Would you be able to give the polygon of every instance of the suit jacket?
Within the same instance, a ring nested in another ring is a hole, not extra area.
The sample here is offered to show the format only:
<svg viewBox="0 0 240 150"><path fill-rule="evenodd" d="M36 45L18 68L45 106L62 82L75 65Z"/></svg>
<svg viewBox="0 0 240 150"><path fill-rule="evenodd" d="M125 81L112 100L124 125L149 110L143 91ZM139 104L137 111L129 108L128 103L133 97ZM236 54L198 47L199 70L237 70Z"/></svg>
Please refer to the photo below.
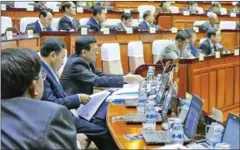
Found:
<svg viewBox="0 0 240 150"><path fill-rule="evenodd" d="M190 14L198 14L198 10L194 11L190 10L189 7L185 7L185 9L184 7L182 11L189 11Z"/></svg>
<svg viewBox="0 0 240 150"><path fill-rule="evenodd" d="M212 54L211 46L209 40L207 39L205 40L201 43L200 44L198 48L198 56L199 54L199 53L203 53L204 55L208 55Z"/></svg>
<svg viewBox="0 0 240 150"><path fill-rule="evenodd" d="M180 51L177 47L175 41L172 41L164 50L160 55L160 58L163 59L178 59L182 58L185 59L189 58L193 58L193 57L186 49L180 52Z"/></svg>
<svg viewBox="0 0 240 150"><path fill-rule="evenodd" d="M221 12L220 11L216 11L211 8L213 7L210 7L210 8L206 10L206 15L208 12L212 12L218 15L221 15Z"/></svg>
<svg viewBox="0 0 240 150"><path fill-rule="evenodd" d="M88 20L87 25L91 26L90 27L90 31L93 32L99 32L101 30L101 26L98 22L97 24L96 20L92 17Z"/></svg>
<svg viewBox="0 0 240 150"><path fill-rule="evenodd" d="M78 20L74 19L73 20L72 22L68 17L65 16L59 20L59 31L61 30L68 31L73 30L77 32L80 27L80 24Z"/></svg>
<svg viewBox="0 0 240 150"><path fill-rule="evenodd" d="M63 87L65 92L68 94L74 94L79 93L92 94L93 92L93 86L100 87L122 87L124 83L123 76L121 75L112 75L106 74L102 72L95 68L94 64L89 63L82 58L76 54L73 54L73 55L69 57L67 63L66 63L62 74L60 78L60 81Z"/></svg>
<svg viewBox="0 0 240 150"><path fill-rule="evenodd" d="M122 23L121 22L117 24L117 29L118 27L119 31L126 31Z"/></svg>
<svg viewBox="0 0 240 150"><path fill-rule="evenodd" d="M65 149L73 149L77 150L76 137L76 129L72 118L70 113L66 108L56 104L52 103L39 101L24 97L16 97L18 98L5 99L1 100L1 120L1 143L2 149Z"/></svg>
<svg viewBox="0 0 240 150"><path fill-rule="evenodd" d="M42 63L42 71L46 73L47 74L46 78L44 82L44 91L43 95L42 100L44 100L56 103L62 105L66 106L68 109L72 109L77 108L80 106L80 101L78 96L76 95L67 96L63 90L62 86L60 84L56 79L52 72L50 70L48 66L43 62Z"/></svg>
<svg viewBox="0 0 240 150"><path fill-rule="evenodd" d="M146 22L147 21L142 21L139 25L139 30L142 31L149 31L150 29L150 28ZM156 31L160 28L156 25L150 25L155 28L156 28Z"/></svg>
<svg viewBox="0 0 240 150"><path fill-rule="evenodd" d="M43 31L38 21L36 21L36 22L28 24L26 28L26 29L31 28L35 29L34 30L34 33L38 33L42 31ZM52 31L51 27L46 27L47 32L48 31Z"/></svg>
<svg viewBox="0 0 240 150"><path fill-rule="evenodd" d="M206 22L202 24L199 26L200 29L208 32L209 31L213 29L217 30L216 24L212 25L208 22Z"/></svg>

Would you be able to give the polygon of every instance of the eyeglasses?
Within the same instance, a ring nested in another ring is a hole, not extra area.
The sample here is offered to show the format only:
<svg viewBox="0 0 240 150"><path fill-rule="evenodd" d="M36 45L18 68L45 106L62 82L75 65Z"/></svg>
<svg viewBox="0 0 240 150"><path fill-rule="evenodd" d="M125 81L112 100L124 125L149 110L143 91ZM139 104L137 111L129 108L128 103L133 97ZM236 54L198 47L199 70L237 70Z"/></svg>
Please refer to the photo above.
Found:
<svg viewBox="0 0 240 150"><path fill-rule="evenodd" d="M41 72L39 76L35 77L35 80L39 80L40 79L45 80L46 78L46 76L47 74L43 72Z"/></svg>

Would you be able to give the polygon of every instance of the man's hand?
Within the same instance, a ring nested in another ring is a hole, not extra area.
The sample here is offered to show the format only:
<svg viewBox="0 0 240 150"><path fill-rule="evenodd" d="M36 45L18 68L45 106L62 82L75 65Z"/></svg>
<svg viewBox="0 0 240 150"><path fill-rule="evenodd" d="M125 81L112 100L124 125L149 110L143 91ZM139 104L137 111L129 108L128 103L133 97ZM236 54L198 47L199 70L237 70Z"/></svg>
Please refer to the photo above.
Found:
<svg viewBox="0 0 240 150"><path fill-rule="evenodd" d="M83 103L84 105L88 103L90 99L90 96L85 94L78 94L79 99L82 105Z"/></svg>
<svg viewBox="0 0 240 150"><path fill-rule="evenodd" d="M127 82L129 84L138 84L143 81L144 81L144 78L139 75L127 74L127 75L122 78L124 78L124 82Z"/></svg>

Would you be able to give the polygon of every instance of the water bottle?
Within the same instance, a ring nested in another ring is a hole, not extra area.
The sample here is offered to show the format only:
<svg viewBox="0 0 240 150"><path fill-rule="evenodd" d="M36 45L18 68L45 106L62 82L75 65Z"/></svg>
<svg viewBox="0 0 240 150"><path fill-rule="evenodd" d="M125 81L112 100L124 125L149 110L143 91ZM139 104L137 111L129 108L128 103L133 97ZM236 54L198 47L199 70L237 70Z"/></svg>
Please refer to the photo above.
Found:
<svg viewBox="0 0 240 150"><path fill-rule="evenodd" d="M149 66L147 76L147 81L153 81L154 80L155 68L153 66Z"/></svg>
<svg viewBox="0 0 240 150"><path fill-rule="evenodd" d="M147 101L145 107L145 112L144 110L145 118L145 122L143 124L143 128L145 129L152 130L156 130L156 123L157 117L157 113L155 109L154 102L152 101Z"/></svg>
<svg viewBox="0 0 240 150"><path fill-rule="evenodd" d="M146 83L144 82L140 84L140 88L138 93L137 106L137 111L138 113L142 113L144 112L145 104L146 100L147 102L147 92Z"/></svg>
<svg viewBox="0 0 240 150"><path fill-rule="evenodd" d="M172 137L172 143L175 144L179 144L183 145L184 141L184 133L182 125L181 120L177 118L175 118L174 121L174 123L171 129L170 130Z"/></svg>

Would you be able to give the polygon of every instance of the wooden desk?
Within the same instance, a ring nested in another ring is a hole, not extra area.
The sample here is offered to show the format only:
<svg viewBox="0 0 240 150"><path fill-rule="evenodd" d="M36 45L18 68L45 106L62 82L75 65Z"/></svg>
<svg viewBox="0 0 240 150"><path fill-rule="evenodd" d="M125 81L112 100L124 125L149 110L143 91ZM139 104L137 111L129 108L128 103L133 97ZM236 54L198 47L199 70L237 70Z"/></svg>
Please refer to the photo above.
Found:
<svg viewBox="0 0 240 150"><path fill-rule="evenodd" d="M35 34L33 38L27 38L27 35L23 34L24 35L20 35L14 36L12 40L6 40L6 37L1 37L1 49L12 48L26 48L31 49L37 51L41 50L40 49L40 41L39 34Z"/></svg>
<svg viewBox="0 0 240 150"><path fill-rule="evenodd" d="M233 54L227 54L218 59L213 56L207 58L203 61L198 61L198 59L189 60L185 59L181 59L179 63L179 90L178 97L185 98L186 91L187 93L199 95L204 100L203 111L207 112L207 113L211 114L212 106L225 112L236 109L235 111L239 112L240 102L240 90L239 92L240 84L239 77L240 67L240 56L233 56Z"/></svg>
<svg viewBox="0 0 240 150"><path fill-rule="evenodd" d="M120 50L121 60L123 67L124 74L129 72L129 63L127 50L128 50L127 46L129 41L137 41L139 40L143 42L144 52L144 56L145 64L152 64L153 62L152 49L152 43L154 40L169 39L174 39L176 35L177 34L166 31L160 31L155 34L151 34L148 32L136 32L132 34L127 34L124 32L113 32L112 31L110 35L105 35L101 33L89 33L89 35L93 35L96 39L98 43L99 49L100 50L101 45L104 43L114 43L116 42L120 44ZM61 38L65 43L67 47L68 52L68 56L74 53L75 43L75 39L82 35L81 34L76 32L41 32L40 37L41 35L41 40L40 38L41 43L48 37L52 36ZM239 36L240 30L236 31L224 30L226 31L222 31L223 37L223 44L225 48L232 52L233 52L235 46L240 46L239 41ZM97 68L101 70L102 68L101 57L101 53L99 50L99 54L97 58ZM205 32L200 32L198 33L197 34L197 41L199 42L201 38L205 38ZM195 44L198 45L198 43Z"/></svg>

